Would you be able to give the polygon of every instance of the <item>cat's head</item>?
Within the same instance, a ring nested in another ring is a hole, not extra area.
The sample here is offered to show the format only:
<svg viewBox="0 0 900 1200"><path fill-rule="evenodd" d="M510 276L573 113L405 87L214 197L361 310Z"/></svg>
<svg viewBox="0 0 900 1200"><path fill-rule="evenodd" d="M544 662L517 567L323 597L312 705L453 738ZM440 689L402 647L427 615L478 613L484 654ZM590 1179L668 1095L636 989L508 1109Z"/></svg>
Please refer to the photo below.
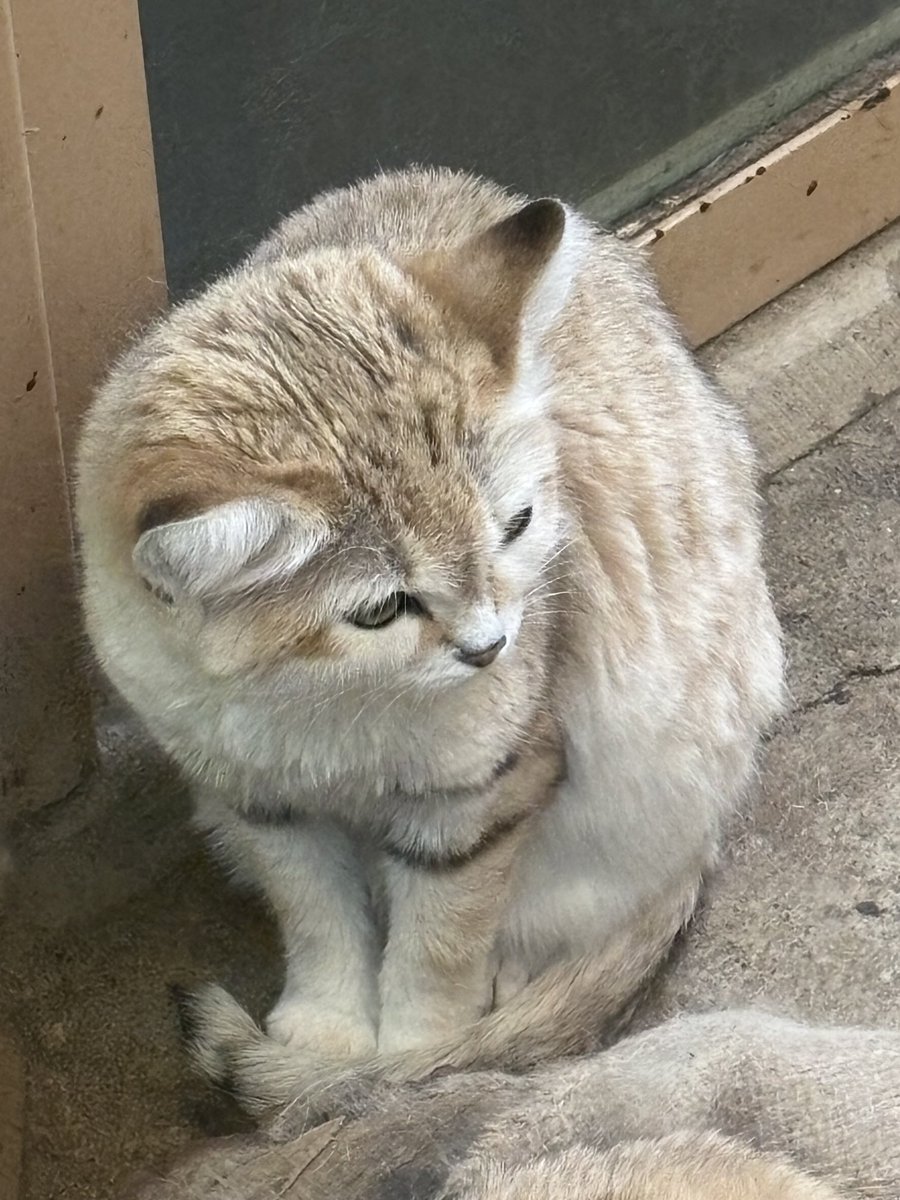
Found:
<svg viewBox="0 0 900 1200"><path fill-rule="evenodd" d="M428 687L466 680L512 653L564 531L553 425L547 411L553 375L544 338L558 322L585 252L586 228L559 203L536 201L455 248L396 261L369 250L326 250L239 271L173 314L116 373L88 426L82 453L81 516L89 562L98 496L108 519L120 521L122 562L162 636L175 640L200 670L221 678L262 672L340 680L393 676Z"/></svg>

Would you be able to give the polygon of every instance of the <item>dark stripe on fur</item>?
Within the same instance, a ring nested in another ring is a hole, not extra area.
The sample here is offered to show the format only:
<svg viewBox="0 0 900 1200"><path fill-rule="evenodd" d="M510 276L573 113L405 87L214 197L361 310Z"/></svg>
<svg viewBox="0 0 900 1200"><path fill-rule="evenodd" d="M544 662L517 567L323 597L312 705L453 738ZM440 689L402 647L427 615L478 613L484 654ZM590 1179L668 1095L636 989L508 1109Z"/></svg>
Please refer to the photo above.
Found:
<svg viewBox="0 0 900 1200"><path fill-rule="evenodd" d="M521 756L517 750L512 750L494 766L489 775L480 781L476 782L430 789L424 788L419 791L413 791L397 788L395 794L405 794L413 798L417 796L430 799L437 795L445 796L449 799L456 797L467 796L486 791L497 781L517 767Z"/></svg>
<svg viewBox="0 0 900 1200"><path fill-rule="evenodd" d="M523 810L488 827L472 845L460 850L434 851L421 847L411 847L388 844L383 847L388 854L412 867L429 870L453 870L463 867L494 846L505 836L517 828L520 823L530 815L530 810Z"/></svg>
<svg viewBox="0 0 900 1200"><path fill-rule="evenodd" d="M202 508L202 503L195 494L184 493L162 497L144 506L137 519L137 533L140 535L152 529L171 522L195 516Z"/></svg>
<svg viewBox="0 0 900 1200"><path fill-rule="evenodd" d="M492 782L501 778L515 769L519 763L521 757L518 751L512 750L497 765L492 773Z"/></svg>
<svg viewBox="0 0 900 1200"><path fill-rule="evenodd" d="M305 819L304 813L294 808L286 802L271 806L252 802L238 809L238 815L250 825L278 828L297 826L303 823Z"/></svg>

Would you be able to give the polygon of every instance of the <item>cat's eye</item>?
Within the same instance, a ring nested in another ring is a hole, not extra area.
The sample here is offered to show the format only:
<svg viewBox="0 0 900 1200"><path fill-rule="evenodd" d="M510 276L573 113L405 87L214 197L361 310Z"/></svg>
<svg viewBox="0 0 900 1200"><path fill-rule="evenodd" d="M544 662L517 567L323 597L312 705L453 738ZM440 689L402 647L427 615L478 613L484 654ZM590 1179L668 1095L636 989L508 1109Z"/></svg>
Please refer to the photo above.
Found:
<svg viewBox="0 0 900 1200"><path fill-rule="evenodd" d="M525 531L531 523L533 512L533 507L529 505L516 514L508 523L505 528L503 536L503 544L508 545L520 537Z"/></svg>
<svg viewBox="0 0 900 1200"><path fill-rule="evenodd" d="M348 622L363 629L377 629L385 627L402 615L417 615L424 611L420 602L414 597L402 592L396 592L378 604L362 607L347 617Z"/></svg>

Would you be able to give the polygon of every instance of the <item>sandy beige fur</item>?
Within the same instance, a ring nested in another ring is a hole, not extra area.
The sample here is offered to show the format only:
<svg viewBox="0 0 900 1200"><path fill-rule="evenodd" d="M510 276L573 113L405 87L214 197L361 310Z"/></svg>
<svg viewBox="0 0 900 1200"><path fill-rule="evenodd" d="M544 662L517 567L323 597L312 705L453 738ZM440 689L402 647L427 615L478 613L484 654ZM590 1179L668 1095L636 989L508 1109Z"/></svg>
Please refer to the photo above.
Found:
<svg viewBox="0 0 900 1200"><path fill-rule="evenodd" d="M108 674L195 783L198 823L235 871L266 893L283 929L286 986L263 1031L220 989L200 991L186 1007L197 1058L213 1077L229 1076L248 1107L261 1109L358 1067L366 1078L411 1078L440 1067L528 1066L550 1055L587 1049L613 1027L692 911L704 873L714 865L723 821L743 799L761 731L780 706L781 641L760 566L754 460L739 421L693 363L633 254L555 200L525 201L482 181L449 172L408 171L326 195L287 219L245 264L166 316L115 367L87 418L80 450L77 507L85 564L85 604L91 639Z"/></svg>
<svg viewBox="0 0 900 1200"><path fill-rule="evenodd" d="M683 1133L623 1143L607 1151L597 1151L581 1147L544 1157L517 1168L490 1167L476 1185L457 1194L458 1200L654 1200L839 1200L837 1191L794 1168L787 1160L755 1151L747 1145L713 1134Z"/></svg>

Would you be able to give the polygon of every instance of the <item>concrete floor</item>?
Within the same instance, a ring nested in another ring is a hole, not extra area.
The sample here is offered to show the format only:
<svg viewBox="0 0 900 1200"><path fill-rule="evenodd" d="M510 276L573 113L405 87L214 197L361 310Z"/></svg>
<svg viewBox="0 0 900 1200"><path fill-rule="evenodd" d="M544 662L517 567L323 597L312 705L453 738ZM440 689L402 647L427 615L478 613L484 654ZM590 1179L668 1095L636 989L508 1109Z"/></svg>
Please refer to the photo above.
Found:
<svg viewBox="0 0 900 1200"><path fill-rule="evenodd" d="M753 1002L826 1020L900 1025L900 610L900 226L885 232L707 348L703 359L747 412L767 476L769 568L791 654L792 710L770 742L756 807L738 823L721 871L678 958L661 978L643 1022L678 1008ZM219 978L258 1001L278 983L275 931L253 900L228 888L186 826L187 801L177 779L113 705L103 712L101 771L82 791L20 823L14 832L18 869L4 918L0 1026L14 1031L28 1064L22 1200L103 1200L132 1168L165 1158L195 1133L233 1130L242 1120L186 1074L167 997L167 983Z"/></svg>

